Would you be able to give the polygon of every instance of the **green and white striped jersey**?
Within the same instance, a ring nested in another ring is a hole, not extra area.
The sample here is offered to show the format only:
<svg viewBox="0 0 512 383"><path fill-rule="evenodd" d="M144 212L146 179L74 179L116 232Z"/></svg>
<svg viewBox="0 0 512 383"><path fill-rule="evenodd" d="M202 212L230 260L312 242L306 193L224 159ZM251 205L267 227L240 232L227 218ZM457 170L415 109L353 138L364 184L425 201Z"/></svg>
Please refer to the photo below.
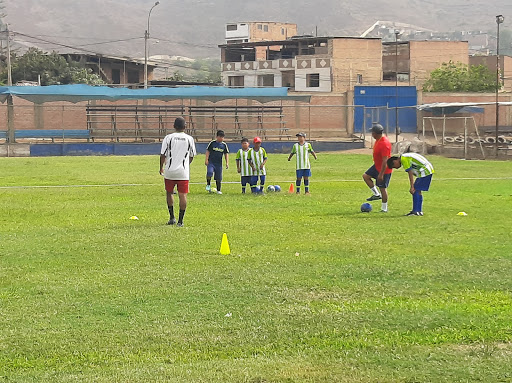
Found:
<svg viewBox="0 0 512 383"><path fill-rule="evenodd" d="M263 163L267 156L266 150L262 147L260 147L258 151L254 150L254 148L252 148L248 151L250 152L249 156L249 160L251 160L256 168L256 171L251 174L253 175L266 175L266 170L264 165L262 170L260 167Z"/></svg>
<svg viewBox="0 0 512 383"><path fill-rule="evenodd" d="M423 156L416 153L406 153L401 155L400 160L403 167L405 171L411 171L414 176L419 177L424 177L434 173L434 169L431 163Z"/></svg>
<svg viewBox="0 0 512 383"><path fill-rule="evenodd" d="M252 176L252 169L249 164L248 162L249 156L251 149L249 149L246 151L240 148L236 155L236 161L240 161L240 165L241 171L240 175L243 176Z"/></svg>
<svg viewBox="0 0 512 383"><path fill-rule="evenodd" d="M296 155L296 170L305 169L310 169L311 167L309 158L309 154L314 151L311 144L306 142L302 145L296 143L293 145L291 153Z"/></svg>

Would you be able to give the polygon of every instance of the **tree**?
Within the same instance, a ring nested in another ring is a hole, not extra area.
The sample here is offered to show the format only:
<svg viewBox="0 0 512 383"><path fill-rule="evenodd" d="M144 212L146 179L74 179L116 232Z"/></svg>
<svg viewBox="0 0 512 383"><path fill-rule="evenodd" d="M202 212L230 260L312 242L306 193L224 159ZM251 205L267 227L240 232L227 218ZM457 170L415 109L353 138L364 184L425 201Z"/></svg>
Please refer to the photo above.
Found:
<svg viewBox="0 0 512 383"><path fill-rule="evenodd" d="M92 73L91 69L82 67L77 63L68 63L65 58L54 52L47 54L36 48L30 48L27 52L21 56L13 55L11 61L13 83L24 80L29 81L38 81L40 75L41 85L70 84L78 83L93 84L104 84L99 76ZM5 83L7 76L7 71L5 68L0 74L0 82Z"/></svg>
<svg viewBox="0 0 512 383"><path fill-rule="evenodd" d="M460 62L456 63L451 61L442 64L440 68L436 69L430 73L430 77L425 83L423 87L423 91L428 92L486 92L495 91L496 87L496 74L483 65L473 66L469 66Z"/></svg>

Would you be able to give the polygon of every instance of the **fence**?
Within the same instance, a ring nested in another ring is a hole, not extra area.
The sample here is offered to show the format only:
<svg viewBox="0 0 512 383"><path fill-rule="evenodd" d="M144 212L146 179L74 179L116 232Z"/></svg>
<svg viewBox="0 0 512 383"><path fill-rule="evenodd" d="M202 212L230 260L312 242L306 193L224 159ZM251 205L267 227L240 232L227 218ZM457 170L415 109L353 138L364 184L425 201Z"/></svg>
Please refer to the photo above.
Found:
<svg viewBox="0 0 512 383"><path fill-rule="evenodd" d="M423 116L420 138L425 142L436 147L436 151L446 156L464 159L482 159L491 158L512 159L512 126L503 125L493 126L488 126L482 125L482 121L486 121L486 116L482 114L471 115L467 114L463 115ZM511 107L499 107L505 113L510 113Z"/></svg>
<svg viewBox="0 0 512 383"><path fill-rule="evenodd" d="M13 123L15 131L15 142L72 142L76 141L115 142L156 142L172 131L174 119L178 116L183 116L187 120L189 132L198 140L205 141L215 138L216 129L225 130L229 140L239 140L245 135L249 137L261 135L267 140L295 140L295 134L300 131L305 132L309 140L360 140L361 136L352 135L355 106L349 105L338 105L332 97L329 104L307 104L291 101L279 101L262 104L247 100L228 100L216 103L198 100L181 100L169 102L152 101L148 102L120 103L111 102L51 103L36 105L21 99L15 99ZM0 105L0 125L4 130L0 129L0 142L7 142L7 105Z"/></svg>

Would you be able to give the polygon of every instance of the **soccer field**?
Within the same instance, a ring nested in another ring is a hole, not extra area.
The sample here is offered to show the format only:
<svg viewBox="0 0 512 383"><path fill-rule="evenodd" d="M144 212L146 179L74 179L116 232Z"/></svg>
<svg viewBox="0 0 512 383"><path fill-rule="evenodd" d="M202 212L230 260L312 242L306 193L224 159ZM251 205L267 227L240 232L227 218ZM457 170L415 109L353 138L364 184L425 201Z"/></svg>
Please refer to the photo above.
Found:
<svg viewBox="0 0 512 383"><path fill-rule="evenodd" d="M191 190L184 228L165 226L168 217L158 156L104 157L0 158L0 382L408 382L512 382L512 166L510 162L472 162L428 156L436 170L430 191L424 194L424 217L404 217L411 208L407 174L401 169L393 173L389 189L389 214L379 213L380 202L373 203L373 213L359 213L359 207L371 193L360 176L372 163L369 155L319 153L318 161L312 160L311 196L287 194L288 186L294 181L295 167L284 154L269 154L267 184L279 184L284 191L263 196L241 195L233 153L221 196L204 192L204 154L191 164ZM228 257L218 254L223 232L227 234L232 253Z"/></svg>

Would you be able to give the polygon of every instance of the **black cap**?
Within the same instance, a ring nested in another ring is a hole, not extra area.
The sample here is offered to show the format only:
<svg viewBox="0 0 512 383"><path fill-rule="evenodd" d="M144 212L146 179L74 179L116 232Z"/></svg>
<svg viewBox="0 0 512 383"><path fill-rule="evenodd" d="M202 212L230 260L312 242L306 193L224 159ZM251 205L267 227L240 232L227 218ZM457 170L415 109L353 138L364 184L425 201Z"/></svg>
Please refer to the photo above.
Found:
<svg viewBox="0 0 512 383"><path fill-rule="evenodd" d="M306 134L302 132L300 132L296 134L297 137L302 136L302 137L306 137Z"/></svg>
<svg viewBox="0 0 512 383"><path fill-rule="evenodd" d="M384 129L381 124L374 124L371 129L371 131L372 133L381 134L383 133Z"/></svg>

